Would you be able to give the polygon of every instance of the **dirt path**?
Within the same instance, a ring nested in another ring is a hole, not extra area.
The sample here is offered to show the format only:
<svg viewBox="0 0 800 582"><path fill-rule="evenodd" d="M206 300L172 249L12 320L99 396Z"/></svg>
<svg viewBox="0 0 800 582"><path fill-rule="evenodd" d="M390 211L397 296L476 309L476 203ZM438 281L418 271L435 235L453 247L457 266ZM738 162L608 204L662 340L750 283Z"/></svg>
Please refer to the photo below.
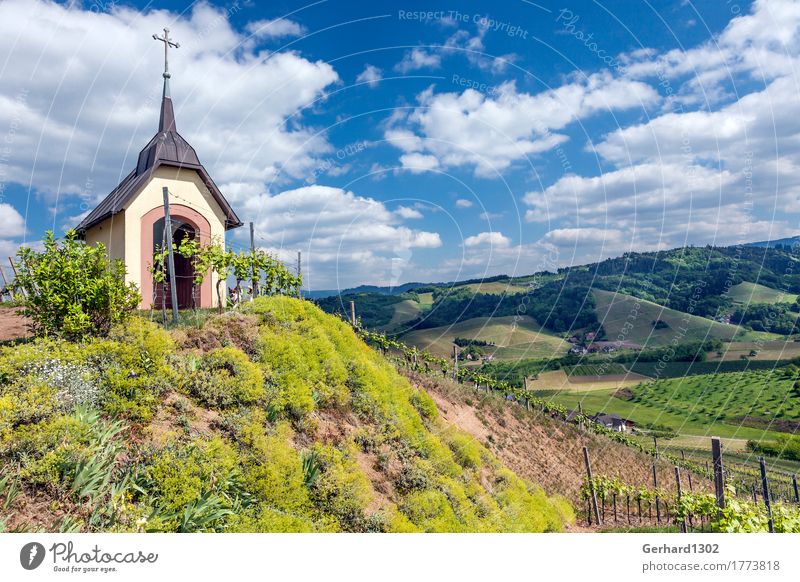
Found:
<svg viewBox="0 0 800 582"><path fill-rule="evenodd" d="M6 341L28 337L30 334L28 327L28 319L17 314L17 308L4 307L0 306L0 341Z"/></svg>

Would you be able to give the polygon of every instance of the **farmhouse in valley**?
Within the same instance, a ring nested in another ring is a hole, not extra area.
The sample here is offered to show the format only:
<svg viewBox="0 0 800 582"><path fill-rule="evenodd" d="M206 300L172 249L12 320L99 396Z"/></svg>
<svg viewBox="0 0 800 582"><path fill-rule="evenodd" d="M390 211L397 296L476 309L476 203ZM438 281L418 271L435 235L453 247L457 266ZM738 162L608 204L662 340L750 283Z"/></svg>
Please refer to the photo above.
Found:
<svg viewBox="0 0 800 582"><path fill-rule="evenodd" d="M224 243L226 231L239 227L242 223L200 161L193 147L178 133L170 90L167 50L179 46L169 38L169 30L165 28L163 37L153 36L165 44L165 63L162 99L158 131L139 154L136 166L108 196L81 221L76 230L89 244L104 243L112 259L123 259L127 269L127 281L137 284L143 298L140 307L144 309L159 303L164 295L167 305L172 306L168 284L154 284L149 268L156 248L163 248L169 235L177 245L185 236L208 245L212 240ZM193 267L190 261L175 254L175 269L178 307L182 309L192 307L214 307L218 303L215 293L216 275L210 274L200 286L195 286ZM165 233L164 186L168 189L172 233Z"/></svg>
<svg viewBox="0 0 800 582"><path fill-rule="evenodd" d="M591 417L591 420L599 424L616 432L627 432L634 428L635 424L634 421L623 418L615 414L599 413Z"/></svg>

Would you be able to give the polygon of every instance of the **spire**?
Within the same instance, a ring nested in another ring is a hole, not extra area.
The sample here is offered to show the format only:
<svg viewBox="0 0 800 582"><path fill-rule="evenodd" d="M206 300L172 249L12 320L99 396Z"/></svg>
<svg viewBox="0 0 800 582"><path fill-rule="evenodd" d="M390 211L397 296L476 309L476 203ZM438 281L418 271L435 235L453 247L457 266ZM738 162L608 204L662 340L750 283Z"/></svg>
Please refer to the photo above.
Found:
<svg viewBox="0 0 800 582"><path fill-rule="evenodd" d="M168 74L165 74L164 81L164 87L163 91L160 115L158 131L161 132L166 132L168 131L175 132L176 128L174 112L173 106L169 90L169 79Z"/></svg>
<svg viewBox="0 0 800 582"><path fill-rule="evenodd" d="M170 47L179 48L180 45L169 38L169 28L164 28L164 36L160 37L154 33L153 38L164 43L164 56L165 62L163 75L164 83L158 132L175 132L176 130L174 111L170 93L169 83L170 75L168 67L168 50Z"/></svg>

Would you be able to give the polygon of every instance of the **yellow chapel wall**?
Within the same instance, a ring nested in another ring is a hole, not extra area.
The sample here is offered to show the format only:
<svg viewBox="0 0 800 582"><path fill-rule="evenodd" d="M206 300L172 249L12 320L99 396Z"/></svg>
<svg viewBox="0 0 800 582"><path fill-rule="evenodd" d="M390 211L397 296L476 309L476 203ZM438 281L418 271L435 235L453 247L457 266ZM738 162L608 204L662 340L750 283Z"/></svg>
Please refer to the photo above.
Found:
<svg viewBox="0 0 800 582"><path fill-rule="evenodd" d="M85 231L85 241L89 244L94 245L101 243L106 246L110 259L120 259L125 260L125 230L126 222L123 213L118 213L100 223ZM127 281L131 281L128 274Z"/></svg>
<svg viewBox="0 0 800 582"><path fill-rule="evenodd" d="M124 212L125 227L124 246L124 255L128 273L127 280L136 283L140 290L143 276L151 276L146 270L142 273L141 226L141 218L152 209L163 206L163 187L168 186L170 194L170 204L178 204L190 207L205 217L210 226L210 237L212 241L219 241L224 244L225 234L225 216L197 172L193 170L166 166L161 166L155 170L151 179L129 205ZM212 305L217 306L216 286L217 278L212 272ZM143 305L148 306L151 298L143 298ZM152 263L152 257L145 257L145 264ZM227 285L223 285L223 294Z"/></svg>

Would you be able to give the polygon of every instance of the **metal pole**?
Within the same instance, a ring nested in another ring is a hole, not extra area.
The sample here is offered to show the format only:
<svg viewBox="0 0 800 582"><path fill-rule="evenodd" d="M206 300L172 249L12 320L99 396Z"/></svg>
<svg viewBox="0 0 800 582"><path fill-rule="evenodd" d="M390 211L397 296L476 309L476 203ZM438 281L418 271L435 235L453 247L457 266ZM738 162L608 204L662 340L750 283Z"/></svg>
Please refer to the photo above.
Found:
<svg viewBox="0 0 800 582"><path fill-rule="evenodd" d="M595 521L598 525L602 525L599 512L597 499L593 481L591 466L588 453L588 449L585 445L583 448L583 454L588 478L592 504Z"/></svg>
<svg viewBox="0 0 800 582"><path fill-rule="evenodd" d="M350 316L351 324L354 328L356 325L356 318L355 303L354 301L350 301Z"/></svg>
<svg viewBox="0 0 800 582"><path fill-rule="evenodd" d="M771 503L768 480L766 470L765 460L762 455L759 459L764 501L767 511L769 532L774 534L774 524L771 507Z"/></svg>
<svg viewBox="0 0 800 582"><path fill-rule="evenodd" d="M453 356L454 362L453 375L453 379L454 381L458 381L458 346L454 344L453 349Z"/></svg>
<svg viewBox="0 0 800 582"><path fill-rule="evenodd" d="M250 240L250 248L251 258L255 256L254 226L254 222L249 222ZM256 269L254 268L252 272L253 277L252 281L252 285L250 301L254 301L253 300L257 294L258 280L256 277Z"/></svg>
<svg viewBox="0 0 800 582"><path fill-rule="evenodd" d="M719 437L712 437L712 456L716 498L718 507L721 509L725 509L724 482L722 452L721 442Z"/></svg>
<svg viewBox="0 0 800 582"><path fill-rule="evenodd" d="M178 320L178 307L176 281L175 267L174 262L173 237L169 206L169 195L167 187L163 187L164 208L165 216L165 229L168 251L168 262L173 319L173 323L177 324Z"/></svg>

